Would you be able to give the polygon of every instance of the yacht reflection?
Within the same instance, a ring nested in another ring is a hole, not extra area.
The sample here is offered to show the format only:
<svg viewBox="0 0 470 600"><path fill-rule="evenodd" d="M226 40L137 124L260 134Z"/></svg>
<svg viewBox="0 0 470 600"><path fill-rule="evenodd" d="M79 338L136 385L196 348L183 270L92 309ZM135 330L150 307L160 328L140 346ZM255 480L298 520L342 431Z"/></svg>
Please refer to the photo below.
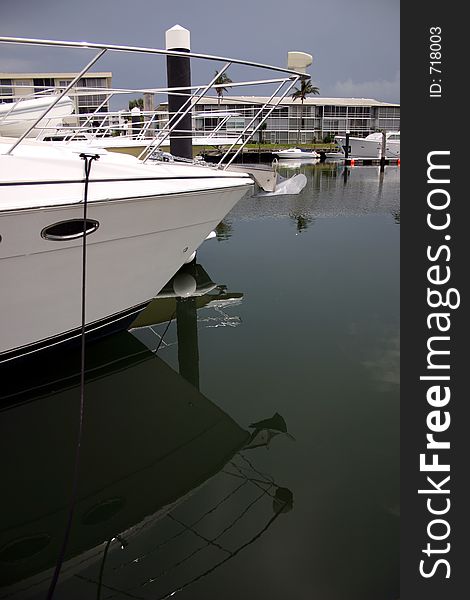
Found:
<svg viewBox="0 0 470 600"><path fill-rule="evenodd" d="M214 283L201 264L195 263L183 266L178 272L166 285L158 295L138 316L129 327L130 331L135 331L167 322L176 317L178 302L183 299L193 299L197 310L208 306L238 304L243 298L243 292L228 292L226 285Z"/></svg>
<svg viewBox="0 0 470 600"><path fill-rule="evenodd" d="M228 240L232 235L232 223L226 219L222 220L217 226L215 230L217 239L219 242Z"/></svg>
<svg viewBox="0 0 470 600"><path fill-rule="evenodd" d="M310 226L312 224L316 221L314 218L307 214L299 213L301 214L295 214L294 212L289 215L293 220L295 222L297 233L300 234L307 230Z"/></svg>
<svg viewBox="0 0 470 600"><path fill-rule="evenodd" d="M215 284L202 266L196 262L184 266L165 286L155 300L148 305L131 325L130 330L140 334L149 329L151 333L156 325L176 320L177 330L179 372L185 379L199 390L199 364L197 312L200 308L222 304L226 305L243 299L243 293L227 292L227 286ZM149 340L154 340L152 335Z"/></svg>
<svg viewBox="0 0 470 600"><path fill-rule="evenodd" d="M249 426L253 431L249 440L244 449L253 449L262 446L269 447L272 439L279 435L285 435L292 440L296 439L288 432L286 423L284 419L277 411L271 418L262 420L251 424Z"/></svg>
<svg viewBox="0 0 470 600"><path fill-rule="evenodd" d="M305 167L310 167L316 165L320 163L320 158L310 158L308 159L301 159L297 160L287 159L278 159L277 163L278 167L285 169L294 170L300 170Z"/></svg>
<svg viewBox="0 0 470 600"><path fill-rule="evenodd" d="M257 540L279 516L293 507L292 492L277 485L271 477L261 474L245 455L245 450L253 451L253 436L185 380L131 333L123 332L92 344L87 350L84 427L81 443L79 491L57 596L69 599L89 597L105 590L130 594L137 588L141 598L146 589L155 598L165 598L203 578ZM79 397L79 351L73 350L30 368L25 378L26 363L2 373L0 436L3 449L2 488L0 527L0 598L44 597L58 556L68 516L73 465L76 447ZM287 429L280 414L252 425L259 436L257 446L263 445L262 434L270 428ZM234 545L227 539L256 504L259 508L250 523L250 531L237 532Z"/></svg>

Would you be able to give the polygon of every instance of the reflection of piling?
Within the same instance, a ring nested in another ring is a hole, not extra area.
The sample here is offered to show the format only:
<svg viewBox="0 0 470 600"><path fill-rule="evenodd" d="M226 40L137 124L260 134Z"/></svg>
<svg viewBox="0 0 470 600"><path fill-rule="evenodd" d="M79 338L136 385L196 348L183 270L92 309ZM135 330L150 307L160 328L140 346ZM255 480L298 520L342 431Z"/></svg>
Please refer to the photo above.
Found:
<svg viewBox="0 0 470 600"><path fill-rule="evenodd" d="M196 298L192 297L188 298L176 298L176 315L178 346L178 353L179 369L180 375L184 378L197 389L199 390L199 364Z"/></svg>
<svg viewBox="0 0 470 600"><path fill-rule="evenodd" d="M186 103L191 92L190 88L191 82L190 59L182 56L167 56L167 72L168 88L174 87L183 88L178 91L178 95L168 93L168 106L170 122L170 126L178 120L182 106ZM192 148L191 129L192 125L191 116L191 110L176 126L177 131L172 132L170 136L170 151L173 155L184 158L192 159ZM190 52L190 32L186 29L176 24L174 27L166 31L166 49L182 52Z"/></svg>
<svg viewBox="0 0 470 600"><path fill-rule="evenodd" d="M349 173L349 170L346 165L348 164L349 155L350 151L350 132L346 130L345 139L345 144L344 148L345 158L345 166L343 174L344 184L348 183L347 182L348 177Z"/></svg>
<svg viewBox="0 0 470 600"><path fill-rule="evenodd" d="M377 194L378 199L380 199L382 195L383 190L384 176L384 170L381 166L379 176L378 195Z"/></svg>

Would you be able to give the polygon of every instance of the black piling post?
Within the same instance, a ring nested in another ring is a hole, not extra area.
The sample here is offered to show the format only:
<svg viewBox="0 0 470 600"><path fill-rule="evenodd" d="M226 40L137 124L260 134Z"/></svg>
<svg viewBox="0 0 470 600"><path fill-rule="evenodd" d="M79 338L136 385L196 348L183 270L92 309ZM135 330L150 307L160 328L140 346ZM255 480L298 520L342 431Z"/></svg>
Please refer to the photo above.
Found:
<svg viewBox="0 0 470 600"><path fill-rule="evenodd" d="M187 101L190 94L191 78L190 59L182 56L167 56L167 75L168 87L178 87L183 89L178 92L179 95L168 94L168 104L170 123L174 122L180 117L175 115ZM192 121L191 110L178 124L175 131L170 135L170 151L172 155L188 159L193 159L191 134L192 126ZM177 25L166 31L166 49L186 52L190 52L190 31L178 25Z"/></svg>
<svg viewBox="0 0 470 600"><path fill-rule="evenodd" d="M350 150L349 142L350 132L348 131L346 131L345 146L344 145L345 158L345 163L348 161L349 157L349 148Z"/></svg>
<svg viewBox="0 0 470 600"><path fill-rule="evenodd" d="M380 171L383 172L385 167L386 159L386 132L384 129L382 132L382 145L381 149L380 166Z"/></svg>

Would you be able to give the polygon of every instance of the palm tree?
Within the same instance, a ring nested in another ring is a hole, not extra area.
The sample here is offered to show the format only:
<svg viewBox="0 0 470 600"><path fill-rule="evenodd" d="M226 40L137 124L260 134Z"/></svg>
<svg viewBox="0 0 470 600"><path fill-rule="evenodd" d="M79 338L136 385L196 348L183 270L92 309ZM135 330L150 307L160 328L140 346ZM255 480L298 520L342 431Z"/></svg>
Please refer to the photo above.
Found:
<svg viewBox="0 0 470 600"><path fill-rule="evenodd" d="M305 98L309 95L319 95L319 88L312 85L311 80L303 78L301 81L301 85L300 89L296 88L295 89L291 96L294 101L300 98L302 103L300 124L298 129L297 144L299 144L300 140L300 130L303 129L304 119L304 102Z"/></svg>
<svg viewBox="0 0 470 600"><path fill-rule="evenodd" d="M140 109L141 110L143 110L144 106L144 103L143 98L136 98L138 99L133 99L128 102L128 106L129 110L131 110L136 107Z"/></svg>
<svg viewBox="0 0 470 600"><path fill-rule="evenodd" d="M264 136L264 132L265 132L267 128L267 124L265 121L259 128L258 141L258 145L263 144L265 143Z"/></svg>
<svg viewBox="0 0 470 600"><path fill-rule="evenodd" d="M224 73L219 74L219 71L215 70L215 75L218 76L213 85L228 86L226 87L217 87L216 90L218 97L218 109L220 108L220 104L224 93L230 86L226 84L234 82Z"/></svg>
<svg viewBox="0 0 470 600"><path fill-rule="evenodd" d="M143 115L139 114L136 116L132 115L132 110L137 107L141 111L143 111L144 106L142 97L135 99L131 99L128 103L128 107L131 114L130 120L131 128L131 135L137 135L142 127L143 121Z"/></svg>

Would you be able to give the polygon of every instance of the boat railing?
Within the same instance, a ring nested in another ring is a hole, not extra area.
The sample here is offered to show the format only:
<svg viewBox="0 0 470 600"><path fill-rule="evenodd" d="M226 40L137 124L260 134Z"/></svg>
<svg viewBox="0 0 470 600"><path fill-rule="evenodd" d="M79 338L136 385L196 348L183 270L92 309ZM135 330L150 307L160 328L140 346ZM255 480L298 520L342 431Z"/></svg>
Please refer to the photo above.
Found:
<svg viewBox="0 0 470 600"><path fill-rule="evenodd" d="M138 157L144 162L174 134L192 136L194 132L178 129L187 115L191 114L197 117L196 107L208 94L211 89L217 92L219 88L226 88L228 84L217 84L217 79L230 67L234 65L266 70L276 73L275 77L229 83L229 88L244 88L249 86L278 85L267 101L260 104L254 115L240 132L236 131L236 137L217 165L220 168L227 168L246 145L260 129L266 120L281 103L300 79L308 79L309 75L292 69L264 64L251 61L197 53L172 50L82 42L75 42L26 38L0 37L0 44L65 48L74 48L78 50L96 50L96 54L59 92L55 98L12 144L6 153L11 154L44 120L64 96L76 94L81 95L87 94L103 96L98 107L80 123L67 141L77 139L81 133L94 129L99 131L98 136L108 135L113 129L104 111L118 94L147 93L155 95L161 94L186 96L186 100L176 114L167 113L168 119L166 123L160 123L161 127L154 127L162 112L154 110L152 114L143 113L144 123L135 134L137 139L145 141L146 145ZM104 55L112 53L123 53L167 56L178 56L183 58L225 63L206 85L194 85L184 88L170 87L153 88L142 90L79 87L79 82ZM229 118L217 125L217 132L228 122ZM227 161L235 146L239 146L232 157ZM41 128L42 134L47 129L47 125ZM80 114L75 116L79 120L84 116ZM96 128L96 120L100 124Z"/></svg>
<svg viewBox="0 0 470 600"><path fill-rule="evenodd" d="M147 145L151 140L155 141L156 132L161 131L160 125L169 120L156 111L140 111L138 115L141 120L137 124L131 121L133 116L131 111L117 111L119 112L96 113L80 113L85 120L80 126L69 124L58 125L45 123L40 129L35 137L38 140L50 139L59 140L66 144L85 138L90 141L116 138L124 138L133 142L141 142L148 153L149 148ZM206 141L205 145L220 145L219 136L223 135L223 146L238 140L239 130L231 130L226 127L231 117L225 116L215 128L209 130L199 129L195 126L190 129L178 129L179 139L194 139L202 138ZM70 115L71 119L77 115ZM214 118L218 114L214 112Z"/></svg>

